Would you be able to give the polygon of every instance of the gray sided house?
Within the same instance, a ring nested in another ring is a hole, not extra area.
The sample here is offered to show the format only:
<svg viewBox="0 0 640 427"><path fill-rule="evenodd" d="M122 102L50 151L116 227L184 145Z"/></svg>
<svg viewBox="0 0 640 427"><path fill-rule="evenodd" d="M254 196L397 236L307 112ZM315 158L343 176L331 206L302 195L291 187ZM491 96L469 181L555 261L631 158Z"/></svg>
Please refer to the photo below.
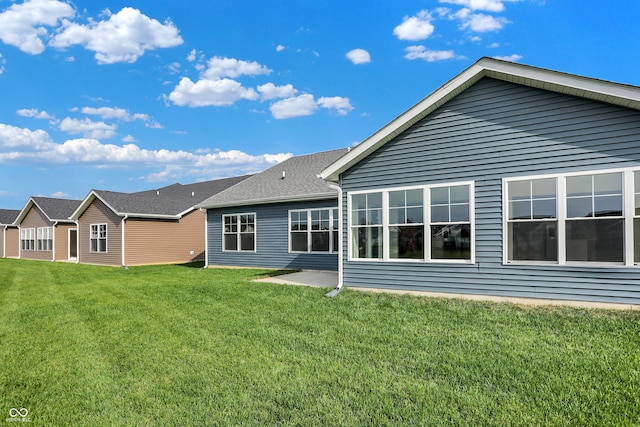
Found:
<svg viewBox="0 0 640 427"><path fill-rule="evenodd" d="M18 248L19 258L26 259L54 261L72 261L76 259L77 243L75 223L69 218L72 213L80 204L81 200L74 200L43 197L31 197L28 201L15 220L15 224L19 227L19 243Z"/></svg>
<svg viewBox="0 0 640 427"><path fill-rule="evenodd" d="M344 149L294 157L253 176L203 202L198 206L207 210L207 265L259 267L314 270L338 270L338 192L318 176L322 170L348 151Z"/></svg>
<svg viewBox="0 0 640 427"><path fill-rule="evenodd" d="M323 178L341 185L344 216L342 284L346 286L521 297L640 304L640 88L486 58L481 59L350 151L322 172Z"/></svg>
<svg viewBox="0 0 640 427"><path fill-rule="evenodd" d="M153 264L185 263L204 259L205 245L205 214L194 206L209 197L247 178L247 175L186 185L176 184L162 188L134 193L125 193L97 190L92 190L70 217L77 223L78 233L78 263L126 266Z"/></svg>
<svg viewBox="0 0 640 427"><path fill-rule="evenodd" d="M14 223L20 213L20 210L0 209L0 258L17 258L19 255L19 233L18 226Z"/></svg>

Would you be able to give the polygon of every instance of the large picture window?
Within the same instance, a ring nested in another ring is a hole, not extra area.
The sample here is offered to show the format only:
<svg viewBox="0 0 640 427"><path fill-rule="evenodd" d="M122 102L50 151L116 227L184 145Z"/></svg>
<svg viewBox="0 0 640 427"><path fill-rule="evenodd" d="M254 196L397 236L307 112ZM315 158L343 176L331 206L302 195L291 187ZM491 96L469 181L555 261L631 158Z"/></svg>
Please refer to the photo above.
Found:
<svg viewBox="0 0 640 427"><path fill-rule="evenodd" d="M35 247L36 229L34 228L21 228L20 231L21 246L21 250L26 251L34 251Z"/></svg>
<svg viewBox="0 0 640 427"><path fill-rule="evenodd" d="M459 183L451 185L442 185L392 189L368 193L356 193L350 195L350 259L366 259L370 258L394 261L455 262L474 262L473 191L473 183Z"/></svg>
<svg viewBox="0 0 640 427"><path fill-rule="evenodd" d="M640 179L639 172L628 170L618 170L526 178L520 178L505 180L506 202L505 208L506 224L505 229L506 239L505 262L545 262L559 264L582 263L592 265L604 265L617 264L632 265L640 260Z"/></svg>
<svg viewBox="0 0 640 427"><path fill-rule="evenodd" d="M223 250L234 252L255 252L256 248L256 216L252 213L243 214L223 215Z"/></svg>
<svg viewBox="0 0 640 427"><path fill-rule="evenodd" d="M37 230L37 251L53 251L53 227L39 227Z"/></svg>
<svg viewBox="0 0 640 427"><path fill-rule="evenodd" d="M328 208L326 209L296 210L289 212L290 244L290 252L315 253L330 253L338 251L338 208Z"/></svg>
<svg viewBox="0 0 640 427"><path fill-rule="evenodd" d="M90 252L95 253L107 253L107 224L90 224Z"/></svg>

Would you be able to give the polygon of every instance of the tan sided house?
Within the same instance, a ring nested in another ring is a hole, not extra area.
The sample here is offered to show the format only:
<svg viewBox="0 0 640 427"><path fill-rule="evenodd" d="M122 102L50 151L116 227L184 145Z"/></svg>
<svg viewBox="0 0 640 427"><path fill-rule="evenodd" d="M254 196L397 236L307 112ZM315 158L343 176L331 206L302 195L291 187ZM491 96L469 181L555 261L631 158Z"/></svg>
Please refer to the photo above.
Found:
<svg viewBox="0 0 640 427"><path fill-rule="evenodd" d="M31 197L25 206L20 212L15 221L15 225L19 226L19 234L18 257L24 259L55 261L72 261L76 259L76 227L74 222L68 218L75 211L80 204L81 200L74 200L43 197Z"/></svg>
<svg viewBox="0 0 640 427"><path fill-rule="evenodd" d="M122 266L174 263L184 263L204 259L205 245L205 213L194 207L199 203L217 193L249 177L241 176L186 185L176 184L158 189L134 193L125 193L97 190L92 190L70 217L78 225L78 263Z"/></svg>
<svg viewBox="0 0 640 427"><path fill-rule="evenodd" d="M19 255L19 231L17 225L15 225L15 221L20 212L20 210L0 209L0 258L17 258Z"/></svg>

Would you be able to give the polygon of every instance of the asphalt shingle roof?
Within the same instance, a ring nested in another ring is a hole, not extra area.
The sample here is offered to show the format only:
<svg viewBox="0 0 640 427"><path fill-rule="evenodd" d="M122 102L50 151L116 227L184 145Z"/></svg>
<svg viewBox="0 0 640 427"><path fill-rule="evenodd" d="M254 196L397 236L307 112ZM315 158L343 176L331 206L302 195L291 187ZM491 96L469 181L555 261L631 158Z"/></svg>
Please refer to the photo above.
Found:
<svg viewBox="0 0 640 427"><path fill-rule="evenodd" d="M69 221L69 218L74 211L79 207L82 202L81 200L75 200L54 198L35 196L30 199L39 207L48 218L53 221Z"/></svg>
<svg viewBox="0 0 640 427"><path fill-rule="evenodd" d="M101 190L92 191L118 213L123 214L143 215L174 216L187 212L205 199L226 189L248 178L250 174L244 176L234 177L184 185L178 183L165 187L133 193L124 193Z"/></svg>
<svg viewBox="0 0 640 427"><path fill-rule="evenodd" d="M13 224L20 212L20 210L0 209L0 224L7 225Z"/></svg>
<svg viewBox="0 0 640 427"><path fill-rule="evenodd" d="M329 187L325 181L317 176L326 167L348 152L348 149L340 149L307 155L303 155L290 158L227 189L209 198L198 205L198 207L209 208L227 206L236 206L289 201L294 200L307 200L337 197L337 192Z"/></svg>

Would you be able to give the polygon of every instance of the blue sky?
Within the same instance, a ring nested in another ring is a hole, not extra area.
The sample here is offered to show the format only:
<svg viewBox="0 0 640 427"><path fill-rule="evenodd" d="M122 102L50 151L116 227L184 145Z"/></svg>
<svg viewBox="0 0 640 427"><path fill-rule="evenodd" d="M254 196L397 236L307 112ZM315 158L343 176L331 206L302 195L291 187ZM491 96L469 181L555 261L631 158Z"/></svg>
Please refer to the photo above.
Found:
<svg viewBox="0 0 640 427"><path fill-rule="evenodd" d="M639 1L495 0L330 1L316 0L243 1L191 0L122 1L0 0L0 208L21 209L32 195L83 199L92 188L128 192L257 172L290 156L352 146L363 140L483 56L496 57L545 68L640 86L640 31L637 21L640 11Z"/></svg>

